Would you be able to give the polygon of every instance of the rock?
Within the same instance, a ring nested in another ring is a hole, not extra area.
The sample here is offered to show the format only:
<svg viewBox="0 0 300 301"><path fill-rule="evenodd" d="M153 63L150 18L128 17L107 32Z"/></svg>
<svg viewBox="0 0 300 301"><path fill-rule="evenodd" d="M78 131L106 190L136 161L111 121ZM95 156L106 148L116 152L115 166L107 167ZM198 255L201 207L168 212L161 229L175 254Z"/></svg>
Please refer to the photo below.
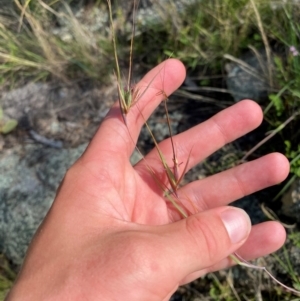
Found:
<svg viewBox="0 0 300 301"><path fill-rule="evenodd" d="M72 149L61 149L47 148L41 145L35 145L19 146L5 151L1 157L0 164L0 252L4 253L16 266L20 266L23 260L25 253L34 233L49 209L54 199L58 187L65 173L70 166L83 152L86 148L86 144L84 144Z"/></svg>
<svg viewBox="0 0 300 301"><path fill-rule="evenodd" d="M93 45L97 41L93 39L97 33L107 34L109 18L106 5L85 5L85 3L79 1L79 3L71 3L71 7L62 4L58 10L57 21L58 26L51 31L63 40L67 42L76 38L75 30L79 28L74 27L74 16L80 25L80 30L85 33L85 38L89 38L90 44ZM189 5L195 4L197 0L178 0L170 2L169 0L154 1L148 0L140 0L136 15L136 24L138 24L138 28L136 28L136 35L140 30L143 31L150 25L156 25L160 24L170 17L173 12L181 12ZM121 32L126 35L131 34L132 30L132 16L134 0L117 2L118 13L116 21L114 25L117 32Z"/></svg>
<svg viewBox="0 0 300 301"><path fill-rule="evenodd" d="M225 67L227 72L226 82L229 90L231 94L236 102L245 99L251 99L258 102L267 98L270 88L266 74L268 74L268 68L266 54L261 50L258 55L254 54L253 52L249 52L243 56L239 59L240 63L236 62L227 63Z"/></svg>
<svg viewBox="0 0 300 301"><path fill-rule="evenodd" d="M31 138L37 142L42 139L35 139L37 136L63 142L64 147L74 147L90 140L113 102L111 96L106 93L110 93L108 87L98 88L87 84L85 88L75 84L71 86L55 84L49 84L36 82L27 84L17 89L3 93L0 101L4 112L7 117L18 120L19 124L19 129L25 130ZM30 132L32 129L36 135ZM22 133L22 139L24 139L24 133ZM20 143L19 139L16 143Z"/></svg>
<svg viewBox="0 0 300 301"><path fill-rule="evenodd" d="M134 165L138 163L142 158L139 152L135 149L133 153L130 158L130 161L132 165Z"/></svg>
<svg viewBox="0 0 300 301"><path fill-rule="evenodd" d="M282 202L281 213L286 216L293 219L294 220L298 223L300 222L300 179L296 179L293 183L288 191L284 194L282 198Z"/></svg>
<svg viewBox="0 0 300 301"><path fill-rule="evenodd" d="M43 83L30 83L24 86L7 92L4 92L1 96L1 102L3 109L8 116L15 119L19 120L24 114L33 110L38 110L45 107L49 100L49 96L51 92L51 86L47 84Z"/></svg>

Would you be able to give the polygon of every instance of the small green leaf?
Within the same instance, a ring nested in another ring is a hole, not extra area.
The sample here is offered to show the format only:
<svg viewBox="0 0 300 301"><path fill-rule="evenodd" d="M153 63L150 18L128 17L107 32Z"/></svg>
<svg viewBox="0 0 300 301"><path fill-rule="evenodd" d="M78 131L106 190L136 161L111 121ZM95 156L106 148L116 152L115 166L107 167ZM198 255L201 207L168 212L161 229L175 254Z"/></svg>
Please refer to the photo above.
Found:
<svg viewBox="0 0 300 301"><path fill-rule="evenodd" d="M283 102L281 98L278 94L271 94L270 93L269 98L273 103L275 107L277 112L277 116L280 116L284 110Z"/></svg>
<svg viewBox="0 0 300 301"><path fill-rule="evenodd" d="M286 146L286 153L289 153L291 149L291 142L289 140L285 140L284 143Z"/></svg>
<svg viewBox="0 0 300 301"><path fill-rule="evenodd" d="M210 84L210 80L208 79L204 79L200 81L200 86L208 86Z"/></svg>
<svg viewBox="0 0 300 301"><path fill-rule="evenodd" d="M298 283L293 283L293 287L298 290L300 290L300 284Z"/></svg>
<svg viewBox="0 0 300 301"><path fill-rule="evenodd" d="M9 120L2 126L1 131L3 134L7 134L14 130L16 127L18 123L17 120L11 119Z"/></svg>
<svg viewBox="0 0 300 301"><path fill-rule="evenodd" d="M284 70L282 60L279 56L274 56L274 59L276 66L280 71Z"/></svg>
<svg viewBox="0 0 300 301"><path fill-rule="evenodd" d="M300 91L296 90L291 90L291 91L293 95L294 96L300 98Z"/></svg>
<svg viewBox="0 0 300 301"><path fill-rule="evenodd" d="M4 119L3 118L3 110L0 106L0 120Z"/></svg>
<svg viewBox="0 0 300 301"><path fill-rule="evenodd" d="M254 34L253 37L254 40L257 41L261 41L262 39L261 40L261 35L257 34Z"/></svg>

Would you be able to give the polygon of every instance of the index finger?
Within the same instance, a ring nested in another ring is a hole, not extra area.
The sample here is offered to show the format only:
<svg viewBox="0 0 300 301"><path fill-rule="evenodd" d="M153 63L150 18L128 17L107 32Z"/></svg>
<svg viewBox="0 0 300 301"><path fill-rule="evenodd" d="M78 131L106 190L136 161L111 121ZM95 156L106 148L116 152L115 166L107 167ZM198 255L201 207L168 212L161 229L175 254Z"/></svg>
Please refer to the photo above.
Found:
<svg viewBox="0 0 300 301"><path fill-rule="evenodd" d="M115 103L105 118L102 124L96 133L85 154L85 157L90 156L95 159L99 156L103 150L114 153L118 152L118 155L123 155L128 159L132 154L142 126L154 110L164 98L163 93L158 93L161 91L168 95L174 92L182 83L185 77L185 67L179 60L173 59L168 59L157 66L147 73L141 81L134 88L139 94L137 101L130 110L126 117L127 123L125 125L118 102Z"/></svg>

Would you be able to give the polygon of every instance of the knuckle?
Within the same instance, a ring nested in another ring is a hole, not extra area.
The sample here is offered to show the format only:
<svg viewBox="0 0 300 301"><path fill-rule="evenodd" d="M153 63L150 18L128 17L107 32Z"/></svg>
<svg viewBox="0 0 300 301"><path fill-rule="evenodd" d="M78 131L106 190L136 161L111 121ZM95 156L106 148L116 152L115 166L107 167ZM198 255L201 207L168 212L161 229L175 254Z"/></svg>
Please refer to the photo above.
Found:
<svg viewBox="0 0 300 301"><path fill-rule="evenodd" d="M206 262L210 265L220 260L220 254L223 253L219 251L223 248L221 244L223 242L218 239L217 235L216 235L218 228L214 220L212 219L204 218L200 215L196 215L189 217L186 221L186 228L189 234L191 241L192 247L197 248L198 252L200 252L200 256L204 262Z"/></svg>

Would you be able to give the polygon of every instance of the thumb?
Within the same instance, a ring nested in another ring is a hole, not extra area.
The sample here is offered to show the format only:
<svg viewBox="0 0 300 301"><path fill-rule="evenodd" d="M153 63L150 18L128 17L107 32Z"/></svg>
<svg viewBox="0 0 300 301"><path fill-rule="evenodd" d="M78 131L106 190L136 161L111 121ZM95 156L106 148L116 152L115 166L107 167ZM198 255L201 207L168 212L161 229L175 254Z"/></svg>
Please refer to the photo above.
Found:
<svg viewBox="0 0 300 301"><path fill-rule="evenodd" d="M243 210L233 207L228 206L209 210L189 217L178 222L164 226L166 232L164 245L167 249L165 254L171 263L170 270L181 279L192 273L209 267L217 263L231 254L241 246L246 241L251 229L251 223L248 215Z"/></svg>

